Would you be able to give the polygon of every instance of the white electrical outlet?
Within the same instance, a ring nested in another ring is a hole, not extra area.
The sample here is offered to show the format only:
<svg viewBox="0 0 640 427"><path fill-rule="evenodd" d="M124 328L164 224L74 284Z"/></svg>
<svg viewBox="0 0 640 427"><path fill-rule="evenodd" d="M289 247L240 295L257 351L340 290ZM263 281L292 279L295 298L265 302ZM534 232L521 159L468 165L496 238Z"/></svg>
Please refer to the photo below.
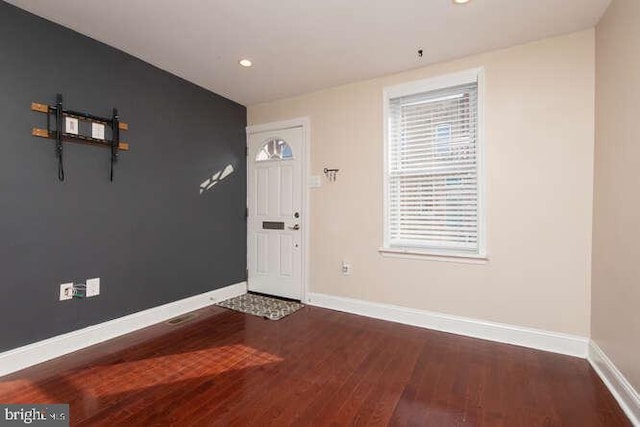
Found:
<svg viewBox="0 0 640 427"><path fill-rule="evenodd" d="M60 292L59 299L60 301L69 300L73 298L73 290L74 284L72 283L65 283L60 285Z"/></svg>
<svg viewBox="0 0 640 427"><path fill-rule="evenodd" d="M351 266L348 262L343 260L342 263L342 274L345 275L350 275L351 273Z"/></svg>
<svg viewBox="0 0 640 427"><path fill-rule="evenodd" d="M94 278L92 279L88 279L86 282L86 297L92 297L100 294L100 278Z"/></svg>

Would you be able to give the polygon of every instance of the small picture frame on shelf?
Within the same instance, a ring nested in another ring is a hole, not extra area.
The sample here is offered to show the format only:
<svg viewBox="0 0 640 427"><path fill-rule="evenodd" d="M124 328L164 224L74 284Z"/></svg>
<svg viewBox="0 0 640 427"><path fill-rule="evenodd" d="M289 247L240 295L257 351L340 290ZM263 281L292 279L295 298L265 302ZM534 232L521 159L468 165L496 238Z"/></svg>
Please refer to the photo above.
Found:
<svg viewBox="0 0 640 427"><path fill-rule="evenodd" d="M78 135L78 128L79 122L77 118L71 117L65 117L65 133L69 134Z"/></svg>
<svg viewBox="0 0 640 427"><path fill-rule="evenodd" d="M94 122L92 124L92 138L102 140L106 139L105 138L105 125L100 123Z"/></svg>

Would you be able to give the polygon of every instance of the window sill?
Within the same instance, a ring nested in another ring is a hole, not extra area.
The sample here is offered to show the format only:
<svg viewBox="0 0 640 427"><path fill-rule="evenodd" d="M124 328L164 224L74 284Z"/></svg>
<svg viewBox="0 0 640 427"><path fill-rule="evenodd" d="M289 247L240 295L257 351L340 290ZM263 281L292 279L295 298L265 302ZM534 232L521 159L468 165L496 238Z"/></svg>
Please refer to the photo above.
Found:
<svg viewBox="0 0 640 427"><path fill-rule="evenodd" d="M488 264L488 258L484 255L479 255L459 253L448 253L444 254L425 250L413 249L389 248L380 248L379 252L382 256L396 258L413 259L435 261L456 263L469 264Z"/></svg>

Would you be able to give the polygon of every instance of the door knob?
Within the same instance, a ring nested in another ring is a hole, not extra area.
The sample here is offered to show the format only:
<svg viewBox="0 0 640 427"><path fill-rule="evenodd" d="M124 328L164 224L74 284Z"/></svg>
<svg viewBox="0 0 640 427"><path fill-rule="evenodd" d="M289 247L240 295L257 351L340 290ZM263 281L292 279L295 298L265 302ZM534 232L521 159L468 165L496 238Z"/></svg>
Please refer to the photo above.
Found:
<svg viewBox="0 0 640 427"><path fill-rule="evenodd" d="M300 229L300 225L298 224L293 225L295 226L289 226L288 228L292 230L298 230Z"/></svg>

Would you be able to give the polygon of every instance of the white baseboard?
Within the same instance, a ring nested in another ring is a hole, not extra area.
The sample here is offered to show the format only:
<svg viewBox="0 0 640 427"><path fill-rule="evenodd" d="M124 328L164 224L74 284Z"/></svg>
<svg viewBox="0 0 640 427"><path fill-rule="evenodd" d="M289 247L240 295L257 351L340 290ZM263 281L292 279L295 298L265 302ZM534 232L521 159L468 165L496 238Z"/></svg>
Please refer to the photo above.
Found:
<svg viewBox="0 0 640 427"><path fill-rule="evenodd" d="M0 354L0 376L5 375L81 349L152 325L172 318L216 303L226 299L247 293L247 282L242 282L208 292L138 312L41 341L4 352Z"/></svg>
<svg viewBox="0 0 640 427"><path fill-rule="evenodd" d="M593 368L597 373L608 388L634 426L640 426L640 395L595 342L592 339L589 346L589 352L588 359Z"/></svg>
<svg viewBox="0 0 640 427"><path fill-rule="evenodd" d="M497 323L426 311L329 295L312 293L307 300L308 304L316 306L360 315L414 326L461 335L537 349L583 358L587 357L589 340L585 337L571 335Z"/></svg>

